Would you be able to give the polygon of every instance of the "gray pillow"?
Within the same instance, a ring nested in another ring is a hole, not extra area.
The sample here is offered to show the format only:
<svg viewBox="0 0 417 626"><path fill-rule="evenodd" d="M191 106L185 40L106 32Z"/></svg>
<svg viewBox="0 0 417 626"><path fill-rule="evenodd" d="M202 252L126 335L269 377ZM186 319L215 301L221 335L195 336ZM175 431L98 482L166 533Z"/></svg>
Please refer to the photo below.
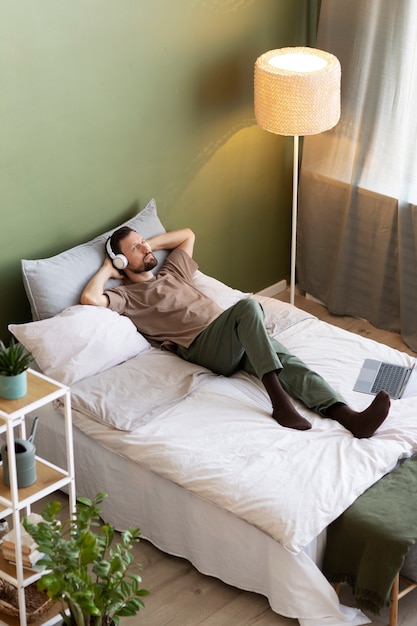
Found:
<svg viewBox="0 0 417 626"><path fill-rule="evenodd" d="M91 240L47 259L31 260L22 260L22 270L24 287L30 304L33 321L49 318L56 315L67 308L79 303L81 294L86 284L102 265L105 255L104 243L116 228L99 235ZM156 203L153 198L143 210L134 217L119 226L125 225L139 231L146 239L166 231L158 217ZM158 260L158 266L155 272L167 256L167 251L157 251L155 255ZM108 283L107 287L115 286L118 281L113 280Z"/></svg>

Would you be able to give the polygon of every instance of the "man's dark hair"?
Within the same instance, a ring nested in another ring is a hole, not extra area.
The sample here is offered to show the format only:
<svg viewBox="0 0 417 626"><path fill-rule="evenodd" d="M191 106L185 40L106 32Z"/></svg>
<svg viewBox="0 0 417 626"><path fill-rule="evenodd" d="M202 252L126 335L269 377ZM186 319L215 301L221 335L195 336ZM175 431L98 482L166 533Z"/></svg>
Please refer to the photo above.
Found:
<svg viewBox="0 0 417 626"><path fill-rule="evenodd" d="M110 243L111 249L115 255L121 254L120 242L128 236L132 232L137 232L131 228L127 226L123 226L113 232L110 238Z"/></svg>

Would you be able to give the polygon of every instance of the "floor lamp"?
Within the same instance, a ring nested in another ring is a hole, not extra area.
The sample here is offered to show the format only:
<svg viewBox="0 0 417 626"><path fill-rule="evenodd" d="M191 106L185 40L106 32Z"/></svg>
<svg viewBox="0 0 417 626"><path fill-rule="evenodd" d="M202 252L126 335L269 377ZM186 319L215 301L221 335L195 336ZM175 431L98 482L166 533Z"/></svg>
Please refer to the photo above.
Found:
<svg viewBox="0 0 417 626"><path fill-rule="evenodd" d="M293 189L290 301L294 305L296 252L299 143L299 136L318 134L335 126L340 118L340 94L341 72L340 63L334 55L317 49L305 47L275 49L265 53L258 58L255 64L254 89L255 119L261 128L276 134L294 137L293 162Z"/></svg>

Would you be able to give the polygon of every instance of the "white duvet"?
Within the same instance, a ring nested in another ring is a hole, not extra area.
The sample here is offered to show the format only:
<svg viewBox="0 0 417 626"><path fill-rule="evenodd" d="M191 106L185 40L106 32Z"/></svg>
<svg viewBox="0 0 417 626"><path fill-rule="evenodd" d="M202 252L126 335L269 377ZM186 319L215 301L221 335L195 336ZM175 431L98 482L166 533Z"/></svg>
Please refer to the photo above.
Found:
<svg viewBox="0 0 417 626"><path fill-rule="evenodd" d="M393 401L389 417L372 438L359 440L334 421L317 416L297 403L298 408L314 424L311 430L302 432L280 427L270 416L271 406L261 383L245 373L239 373L230 378L216 376L194 365L188 371L189 386L175 397L175 367L180 377L183 362L173 356L159 353L158 367L153 372L147 368L147 386L139 386L137 362L132 375L137 384L135 392L128 392L125 383L129 365L111 369L111 378L105 371L94 378L94 398L87 380L72 387L73 407L93 419L80 418L75 412L74 422L80 429L110 448L263 530L293 553L300 552L365 490L396 465L399 458L409 456L417 451L417 416L415 396ZM261 299L265 308L268 329L293 352L326 378L358 411L367 405L373 397L351 391L364 358L370 356L400 363L414 364L411 357L382 345L329 325L276 301ZM138 419L140 425L130 431L120 431L98 423L96 412L113 414L118 406L134 412L143 396L156 394L151 382L159 381L159 399L163 393L165 374L170 381L167 387L173 391L167 406L161 404L152 412L153 400L149 397L147 419ZM100 397L100 407L94 405L96 397Z"/></svg>

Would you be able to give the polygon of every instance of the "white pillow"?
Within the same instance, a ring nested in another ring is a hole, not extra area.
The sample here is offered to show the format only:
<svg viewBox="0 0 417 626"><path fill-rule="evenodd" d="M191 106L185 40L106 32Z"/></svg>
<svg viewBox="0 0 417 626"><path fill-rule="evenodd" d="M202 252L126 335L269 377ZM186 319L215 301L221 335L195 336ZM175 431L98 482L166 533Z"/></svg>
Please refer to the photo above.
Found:
<svg viewBox="0 0 417 626"><path fill-rule="evenodd" d="M250 294L228 286L222 282L201 272L199 269L193 274L193 283L196 288L209 297L220 307L225 310L232 306L242 299L248 298L252 295Z"/></svg>
<svg viewBox="0 0 417 626"><path fill-rule="evenodd" d="M127 318L116 313L107 308L84 305L74 305L52 318L24 324L9 324L8 329L25 347L33 356L43 373L64 384L69 385L119 364L149 349L151 345L137 330L133 323Z"/></svg>

